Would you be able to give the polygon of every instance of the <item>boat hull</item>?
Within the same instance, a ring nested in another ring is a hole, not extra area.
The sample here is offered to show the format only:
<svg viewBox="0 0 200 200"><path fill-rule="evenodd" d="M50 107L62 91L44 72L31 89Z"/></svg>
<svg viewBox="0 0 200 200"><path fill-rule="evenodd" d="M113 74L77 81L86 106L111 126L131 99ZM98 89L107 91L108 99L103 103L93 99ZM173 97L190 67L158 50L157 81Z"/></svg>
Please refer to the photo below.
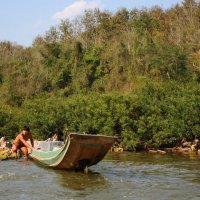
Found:
<svg viewBox="0 0 200 200"><path fill-rule="evenodd" d="M87 167L97 164L98 162L102 160L111 147L115 141L116 139L115 137L96 135L70 133L66 141L64 146L57 150L45 152L37 150L33 150L30 156L32 158L38 162L44 165L49 167L61 169L78 170L83 170Z"/></svg>

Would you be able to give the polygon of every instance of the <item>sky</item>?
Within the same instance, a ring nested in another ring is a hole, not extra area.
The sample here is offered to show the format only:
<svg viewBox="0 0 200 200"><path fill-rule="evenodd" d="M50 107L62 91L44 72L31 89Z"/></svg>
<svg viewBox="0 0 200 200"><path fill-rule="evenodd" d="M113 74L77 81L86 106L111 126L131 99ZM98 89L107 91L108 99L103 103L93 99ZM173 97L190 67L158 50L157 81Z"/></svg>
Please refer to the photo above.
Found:
<svg viewBox="0 0 200 200"><path fill-rule="evenodd" d="M10 41L22 45L26 47L31 46L35 38L39 35L44 35L46 31L48 31L50 27L60 23L60 21L65 18L72 19L77 16L81 15L86 9L91 9L98 8L102 10L108 10L114 12L121 8L133 9L134 8L150 8L153 6L157 5L165 9L170 8L170 7L182 2L182 0L111 0L48 0L0 0L0 41Z"/></svg>

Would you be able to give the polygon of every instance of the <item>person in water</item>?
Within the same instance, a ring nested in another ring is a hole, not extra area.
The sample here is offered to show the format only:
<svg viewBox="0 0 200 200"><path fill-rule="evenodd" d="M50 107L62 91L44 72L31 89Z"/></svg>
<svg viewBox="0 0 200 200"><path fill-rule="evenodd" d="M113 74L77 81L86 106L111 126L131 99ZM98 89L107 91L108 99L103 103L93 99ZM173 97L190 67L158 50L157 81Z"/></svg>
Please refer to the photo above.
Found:
<svg viewBox="0 0 200 200"><path fill-rule="evenodd" d="M17 136L13 143L12 148L12 150L16 155L17 158L17 151L18 149L23 153L25 161L26 160L28 159L28 148L33 149L34 149L34 145L33 138L30 132L30 128L28 126L24 126L22 129L22 130ZM31 144L30 144L26 141L30 140Z"/></svg>

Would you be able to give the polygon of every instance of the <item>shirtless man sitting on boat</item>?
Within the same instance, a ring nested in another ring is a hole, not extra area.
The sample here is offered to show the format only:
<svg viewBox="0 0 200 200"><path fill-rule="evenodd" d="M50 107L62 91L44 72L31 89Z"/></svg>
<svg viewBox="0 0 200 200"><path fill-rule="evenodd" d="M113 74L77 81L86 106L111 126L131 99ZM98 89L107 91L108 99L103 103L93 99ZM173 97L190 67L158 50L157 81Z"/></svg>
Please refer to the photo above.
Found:
<svg viewBox="0 0 200 200"><path fill-rule="evenodd" d="M22 130L17 136L13 143L12 148L12 150L16 155L17 158L17 150L20 149L24 156L25 161L26 160L28 159L28 148L33 149L34 149L34 144L32 136L30 132L30 130L28 126L24 126ZM26 141L29 140L30 138L31 145Z"/></svg>

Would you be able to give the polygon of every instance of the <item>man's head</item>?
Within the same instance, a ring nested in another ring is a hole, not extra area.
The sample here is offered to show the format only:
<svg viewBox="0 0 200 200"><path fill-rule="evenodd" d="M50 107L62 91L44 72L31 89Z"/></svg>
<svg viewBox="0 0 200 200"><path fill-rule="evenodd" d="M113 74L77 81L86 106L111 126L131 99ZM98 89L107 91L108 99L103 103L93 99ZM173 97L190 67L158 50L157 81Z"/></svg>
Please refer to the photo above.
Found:
<svg viewBox="0 0 200 200"><path fill-rule="evenodd" d="M24 126L22 129L22 133L25 134L30 132L30 128L28 126Z"/></svg>

